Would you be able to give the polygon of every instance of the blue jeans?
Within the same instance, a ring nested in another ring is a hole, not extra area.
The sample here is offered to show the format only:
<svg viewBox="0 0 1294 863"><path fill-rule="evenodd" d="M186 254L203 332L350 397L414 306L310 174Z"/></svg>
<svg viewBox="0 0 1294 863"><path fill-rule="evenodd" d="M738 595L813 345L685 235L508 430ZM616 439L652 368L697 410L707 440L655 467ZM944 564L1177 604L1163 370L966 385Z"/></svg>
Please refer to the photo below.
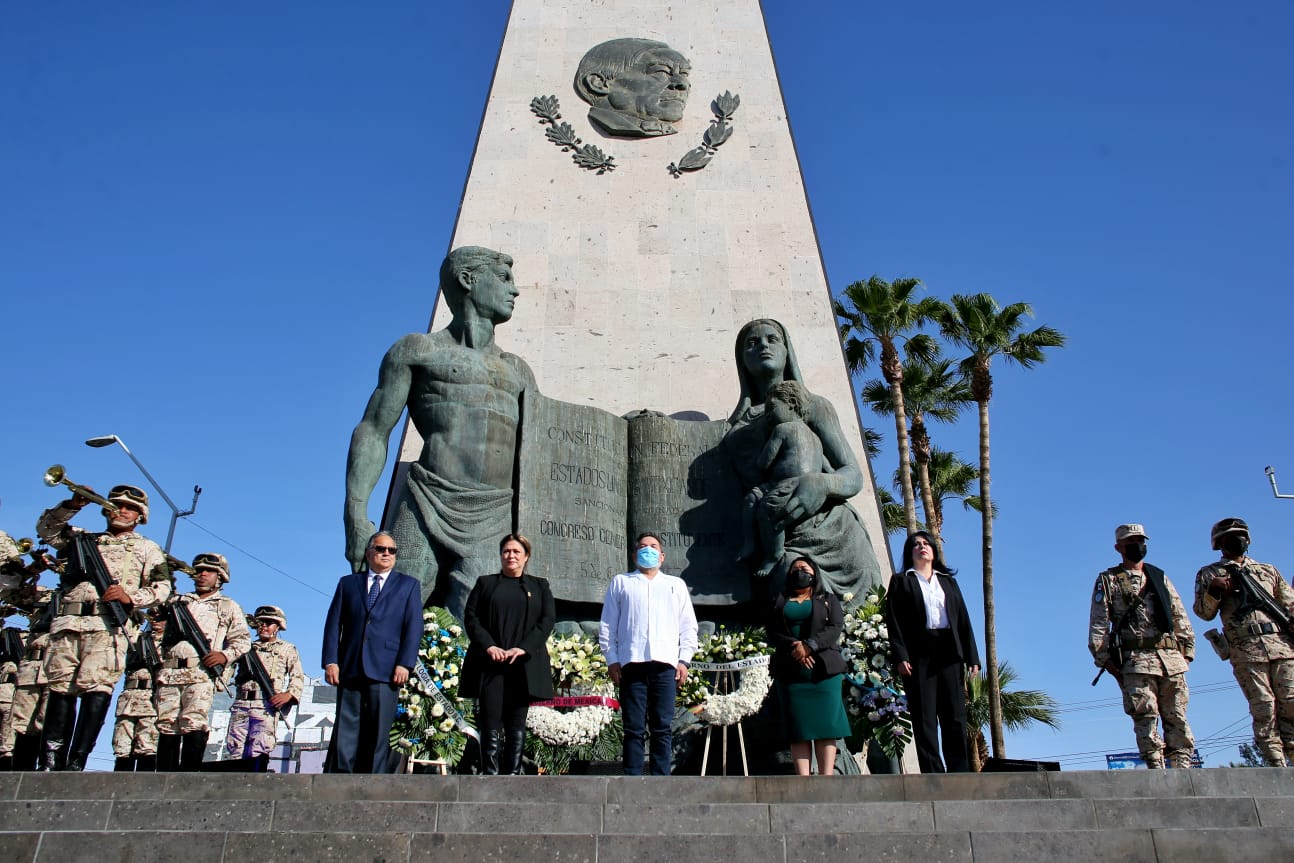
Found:
<svg viewBox="0 0 1294 863"><path fill-rule="evenodd" d="M622 756L625 775L643 775L645 741L650 730L651 775L669 775L672 756L672 734L671 727L674 715L676 694L675 667L661 662L626 663L621 670L620 697L624 735Z"/></svg>

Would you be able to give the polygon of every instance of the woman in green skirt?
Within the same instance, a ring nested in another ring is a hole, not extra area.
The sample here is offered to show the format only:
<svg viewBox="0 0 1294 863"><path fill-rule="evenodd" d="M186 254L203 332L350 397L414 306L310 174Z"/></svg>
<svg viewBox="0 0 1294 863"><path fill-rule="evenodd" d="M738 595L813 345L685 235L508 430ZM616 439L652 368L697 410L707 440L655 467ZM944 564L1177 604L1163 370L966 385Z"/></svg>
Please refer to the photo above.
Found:
<svg viewBox="0 0 1294 863"><path fill-rule="evenodd" d="M843 625L843 610L837 597L823 589L817 566L809 557L801 556L790 565L783 594L776 598L768 625L769 640L775 649L771 664L771 671L777 686L792 757L799 775L811 775L811 757L816 754L820 775L831 775L836 756L836 741L849 735L850 729L843 701L843 676L847 667L839 648Z"/></svg>

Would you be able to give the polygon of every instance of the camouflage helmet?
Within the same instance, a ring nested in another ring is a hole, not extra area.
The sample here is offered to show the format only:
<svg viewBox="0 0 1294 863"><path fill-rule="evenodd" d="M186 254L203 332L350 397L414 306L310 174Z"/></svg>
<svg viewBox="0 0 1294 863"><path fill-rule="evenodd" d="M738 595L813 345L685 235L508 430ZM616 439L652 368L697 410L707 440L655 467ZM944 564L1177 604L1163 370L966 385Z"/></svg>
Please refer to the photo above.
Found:
<svg viewBox="0 0 1294 863"><path fill-rule="evenodd" d="M195 571L205 569L218 572L221 583L229 583L230 579L229 565L225 556L218 553L201 553L194 557L192 566Z"/></svg>
<svg viewBox="0 0 1294 863"><path fill-rule="evenodd" d="M1230 533L1242 533L1248 538L1249 530L1246 522L1240 518L1234 517L1223 519L1214 524L1211 529L1211 547L1215 550L1219 550L1221 537Z"/></svg>
<svg viewBox="0 0 1294 863"><path fill-rule="evenodd" d="M267 621L277 623L281 631L287 630L286 617L281 608L271 605L262 605L257 608L254 614L249 616L249 621L253 626L260 621Z"/></svg>
<svg viewBox="0 0 1294 863"><path fill-rule="evenodd" d="M115 504L125 504L140 509L141 515L138 524L142 525L148 523L149 510L148 495L144 490L136 486L123 484L112 487L107 497L108 501ZM105 507L103 511L104 517L109 517L110 513Z"/></svg>

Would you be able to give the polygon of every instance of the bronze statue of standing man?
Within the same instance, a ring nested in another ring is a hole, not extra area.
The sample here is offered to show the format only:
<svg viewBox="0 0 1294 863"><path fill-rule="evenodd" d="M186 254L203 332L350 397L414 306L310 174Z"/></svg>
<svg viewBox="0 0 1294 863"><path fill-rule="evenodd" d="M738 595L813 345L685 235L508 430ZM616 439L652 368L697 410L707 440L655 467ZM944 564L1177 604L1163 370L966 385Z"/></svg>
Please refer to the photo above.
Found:
<svg viewBox="0 0 1294 863"><path fill-rule="evenodd" d="M381 361L378 384L352 436L347 466L345 511L346 555L356 571L364 565L365 544L375 530L367 514L368 501L385 465L389 438L405 407L424 444L417 463L412 464L388 529L401 549L401 569L420 580L424 599L443 605L461 619L466 598L477 577L497 569L496 539L512 530L513 479L517 449L521 393L534 386L534 374L523 360L500 349L494 341L495 327L511 318L518 291L513 281L511 256L481 247L462 247L452 250L440 268L440 289L454 317L447 328L431 333L413 333L398 339Z"/></svg>

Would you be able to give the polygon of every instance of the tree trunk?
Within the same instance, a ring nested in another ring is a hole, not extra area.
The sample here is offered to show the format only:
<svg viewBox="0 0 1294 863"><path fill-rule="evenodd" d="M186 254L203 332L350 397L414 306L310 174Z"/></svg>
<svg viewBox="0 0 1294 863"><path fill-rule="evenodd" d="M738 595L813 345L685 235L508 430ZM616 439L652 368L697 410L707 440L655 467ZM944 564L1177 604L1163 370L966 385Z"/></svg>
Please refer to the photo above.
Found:
<svg viewBox="0 0 1294 863"><path fill-rule="evenodd" d="M993 755L999 758L1006 757L1004 742L996 640L993 568L993 527L990 491L990 435L988 398L978 401L979 415L980 468L980 494L982 506L982 552L985 641L984 671L986 676L989 714L989 723Z"/></svg>
<svg viewBox="0 0 1294 863"><path fill-rule="evenodd" d="M982 772L984 764L989 754L988 747L982 729L972 728L967 731L967 749L972 772Z"/></svg>
<svg viewBox="0 0 1294 863"><path fill-rule="evenodd" d="M942 518L935 505L929 471L929 463L931 456L931 444L922 413L918 412L913 415L911 425L911 435L913 455L917 466L917 482L925 515L926 526L932 535L941 558L944 554L941 534L942 526Z"/></svg>
<svg viewBox="0 0 1294 863"><path fill-rule="evenodd" d="M912 482L907 422L902 386L903 376L901 363L893 346L887 344L882 346L882 372L891 390L894 409L897 442L899 451L899 474L908 534L910 535L917 530L915 495Z"/></svg>

